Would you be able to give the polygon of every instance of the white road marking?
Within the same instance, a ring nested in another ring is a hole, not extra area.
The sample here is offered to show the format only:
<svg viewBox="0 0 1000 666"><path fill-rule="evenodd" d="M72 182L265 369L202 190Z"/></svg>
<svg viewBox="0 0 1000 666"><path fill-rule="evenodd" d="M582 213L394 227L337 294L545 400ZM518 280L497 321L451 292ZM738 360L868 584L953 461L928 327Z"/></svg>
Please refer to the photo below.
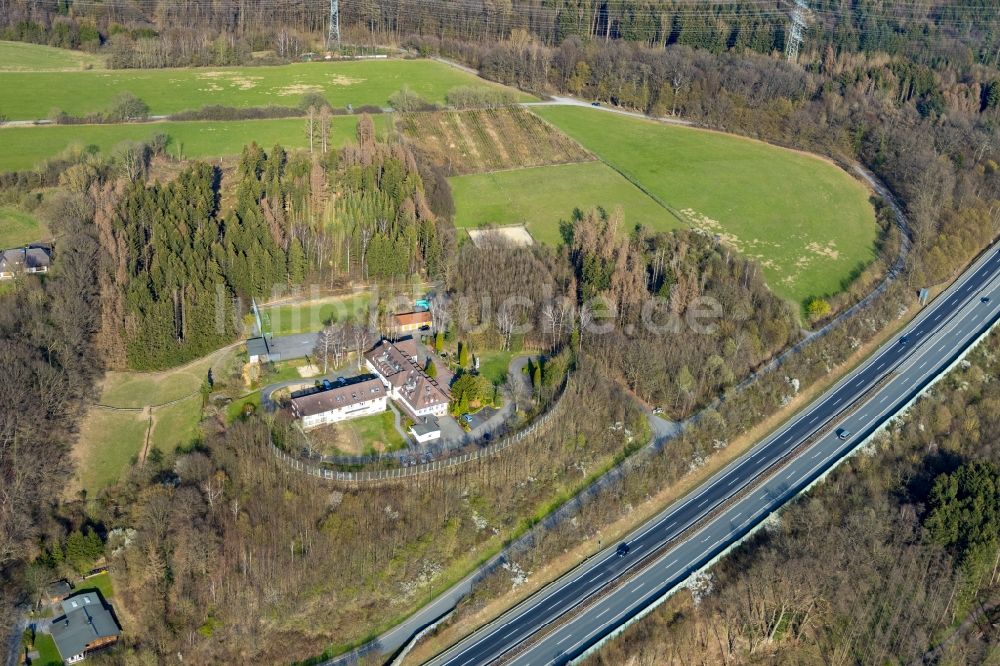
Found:
<svg viewBox="0 0 1000 666"><path fill-rule="evenodd" d="M676 558L666 565L668 568L677 562L679 558Z"/></svg>
<svg viewBox="0 0 1000 666"><path fill-rule="evenodd" d="M820 455L821 455L822 451L820 450L818 450L810 457L814 459Z"/></svg>
<svg viewBox="0 0 1000 666"><path fill-rule="evenodd" d="M598 619L607 613L610 609L610 607L608 607L595 617L598 618Z"/></svg>
<svg viewBox="0 0 1000 666"><path fill-rule="evenodd" d="M809 422L809 424L811 424L818 420L819 416L817 415L816 414Z"/></svg>
<svg viewBox="0 0 1000 666"><path fill-rule="evenodd" d="M709 498L707 498L697 505L699 509L700 508L702 507L711 500L710 496Z"/></svg>
<svg viewBox="0 0 1000 666"><path fill-rule="evenodd" d="M639 592L637 591L641 590L645 585L644 581L643 583L640 583L631 590L632 593Z"/></svg>
<svg viewBox="0 0 1000 666"><path fill-rule="evenodd" d="M925 360L918 368L918 369L922 369L927 365L928 361Z"/></svg>
<svg viewBox="0 0 1000 666"><path fill-rule="evenodd" d="M567 635L556 643L556 645L560 645L564 642L572 637L572 634L567 634Z"/></svg>

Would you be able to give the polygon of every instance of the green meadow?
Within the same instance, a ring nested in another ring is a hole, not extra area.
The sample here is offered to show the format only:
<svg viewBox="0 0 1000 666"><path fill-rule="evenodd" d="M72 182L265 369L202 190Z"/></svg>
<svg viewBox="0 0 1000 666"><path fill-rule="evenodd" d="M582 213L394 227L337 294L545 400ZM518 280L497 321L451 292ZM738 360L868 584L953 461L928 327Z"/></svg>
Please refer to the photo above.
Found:
<svg viewBox="0 0 1000 666"><path fill-rule="evenodd" d="M21 42L7 41L0 40L0 71L5 72L78 71L88 69L103 69L105 65L104 57L90 53ZM0 113L4 109L0 107Z"/></svg>
<svg viewBox="0 0 1000 666"><path fill-rule="evenodd" d="M741 253L760 262L769 285L778 294L800 304L812 296L830 295L841 291L854 272L874 260L877 229L867 187L833 164L809 155L734 136L659 123L588 108L539 106L535 111L666 204L679 211L692 225L718 235Z"/></svg>
<svg viewBox="0 0 1000 666"><path fill-rule="evenodd" d="M0 206L0 250L46 239L48 232L47 228L34 216L19 209L7 206Z"/></svg>
<svg viewBox="0 0 1000 666"><path fill-rule="evenodd" d="M496 86L466 72L432 60L406 60L391 59L383 61L355 61L304 63L278 66L58 72L0 72L0 90L4 91L0 111L11 120L47 118L54 108L76 117L106 110L121 92L130 92L147 102L151 115L165 115L208 105L247 107L274 105L295 107L306 93L322 93L334 107L370 105L385 107L391 95L405 86L429 101L442 103L448 90L461 85ZM524 102L533 99L530 95L518 94Z"/></svg>
<svg viewBox="0 0 1000 666"><path fill-rule="evenodd" d="M559 222L571 220L575 207L585 211L599 206L610 212L621 207L625 221L624 230L639 224L655 230L670 230L680 224L668 211L603 162L580 163L511 170L453 177L449 179L455 203L456 212L455 225L460 228L524 223L536 242L557 245L561 242Z"/></svg>
<svg viewBox="0 0 1000 666"><path fill-rule="evenodd" d="M239 154L244 145L254 141L267 148L279 143L288 148L307 148L307 139L302 118L236 121L197 121L134 123L110 125L68 125L0 128L0 171L29 169L42 160L53 157L71 146L93 147L102 152L110 150L121 142L146 140L157 134L166 134L169 138L167 150L170 155L191 158L219 157ZM331 143L336 146L343 145L354 139L359 116L334 116L331 123ZM374 115L373 119L378 130L385 129L387 122L385 115Z"/></svg>

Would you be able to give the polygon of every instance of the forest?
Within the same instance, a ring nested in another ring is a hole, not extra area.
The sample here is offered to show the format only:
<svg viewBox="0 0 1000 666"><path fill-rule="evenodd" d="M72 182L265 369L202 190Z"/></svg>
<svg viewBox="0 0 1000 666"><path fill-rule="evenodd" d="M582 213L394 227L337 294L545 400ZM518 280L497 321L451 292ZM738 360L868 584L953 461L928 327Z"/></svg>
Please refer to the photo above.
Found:
<svg viewBox="0 0 1000 666"><path fill-rule="evenodd" d="M103 161L70 154L32 171L0 176L0 197L16 201L41 188L61 187L41 212L60 239L53 274L0 296L0 361L12 393L0 407L0 625L8 626L50 574L44 555L91 526L105 540L131 628L127 650L154 661L178 654L196 662L305 658L336 641L357 641L419 603L443 577L468 569L467 552L481 554L565 497L594 472L630 449L606 425L619 420L645 435L627 388L684 416L796 337L787 313L763 288L751 265L692 235L608 234L616 215L583 211L566 231L560 250L517 250L489 264L471 247L456 248L450 224L452 205L443 174L396 144L377 141L369 123L360 124L357 146L325 151L320 110L316 110L309 154L248 146L234 170L190 163L171 179L156 176L163 145L128 145ZM711 30L675 29L676 17L654 30L595 6L518 3L518 12L468 3L455 13L370 2L344 10L348 33L460 59L492 78L538 91L562 91L863 163L887 182L905 205L915 241L906 270L872 306L742 392L731 392L693 428L547 533L515 564L527 573L594 534L588 526L607 523L700 466L900 318L918 288L945 282L1000 231L1000 169L995 127L1000 105L995 24L961 22L962 10L987 3L929 3L889 21L868 1L848 15L831 2L835 24L815 27L800 67L765 55L784 46L780 29L720 11ZM227 316L210 324L206 309L219 298L236 315L235 300L304 282L387 277L413 271L441 279L448 288L448 312L463 316L462 296L507 299L512 287L551 292L529 308L498 312L492 344L547 349L568 345L581 352L564 418L528 455L496 460L418 485L365 491L320 486L261 455L269 430L259 421L209 429L202 448L168 454L87 503L59 499L72 462L67 453L96 378L104 366L164 367L236 338ZM792 663L812 658L881 663L889 652L920 657L938 635L995 592L996 524L971 522L967 506L995 506L997 404L995 341L884 439L790 512L781 530L762 535L716 573L715 592L668 615L651 632L721 661L777 650ZM112 66L235 64L266 48L278 59L296 58L324 30L325 7L180 3L146 5L0 2L3 37L109 51ZM641 336L596 338L573 326L594 312L578 305L600 296L627 319L646 292L681 312L702 294L749 313L736 327L688 341L692 361L668 356L648 375L638 364L650 342ZM514 584L509 570L489 580L462 610L472 612ZM655 664L671 658L669 649L639 634L626 646ZM114 542L114 529L136 530L128 545ZM329 587L331 569L345 574L344 587ZM527 318L540 323L531 334L515 332ZM868 603L865 617L847 614L857 603ZM849 570L860 583L826 575ZM959 642L973 662L977 647ZM621 663L613 645L605 663Z"/></svg>
<svg viewBox="0 0 1000 666"><path fill-rule="evenodd" d="M775 663L987 663L997 644L1000 539L999 534L1000 388L997 384L1000 338L995 333L936 389L862 453L837 470L829 480L789 507L774 524L757 534L709 573L691 593L682 592L605 647L588 664ZM960 624L982 605L988 612L962 628Z"/></svg>
<svg viewBox="0 0 1000 666"><path fill-rule="evenodd" d="M438 220L424 197L422 180L413 156L402 146L376 142L370 118L359 121L359 142L338 152L320 150L312 156L287 153L280 145L267 152L253 143L245 148L226 185L234 200L228 211L221 208L223 176L218 167L198 162L185 167L170 183L144 178L151 156L144 152L130 179L79 185L91 191L96 203L95 223L104 249L101 276L102 327L99 339L104 356L112 366L151 369L170 367L204 355L235 339L250 298L260 299L302 285L305 280L393 277L425 272L431 278L443 271L450 224Z"/></svg>

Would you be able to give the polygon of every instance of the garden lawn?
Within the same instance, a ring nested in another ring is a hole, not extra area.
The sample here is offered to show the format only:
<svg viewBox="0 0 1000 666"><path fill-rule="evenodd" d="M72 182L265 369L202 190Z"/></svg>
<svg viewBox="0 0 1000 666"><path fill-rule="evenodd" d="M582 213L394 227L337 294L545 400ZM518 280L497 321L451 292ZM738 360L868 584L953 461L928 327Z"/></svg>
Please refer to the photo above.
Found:
<svg viewBox="0 0 1000 666"><path fill-rule="evenodd" d="M0 72L8 72L75 71L87 69L103 69L105 65L104 57L89 53L22 42L8 41L0 41ZM0 106L0 113L5 110Z"/></svg>
<svg viewBox="0 0 1000 666"><path fill-rule="evenodd" d="M473 355L480 359L480 363L479 374L487 378L494 384L500 384L506 380L510 363L513 357L513 353L509 351L493 350L480 352L473 351Z"/></svg>
<svg viewBox="0 0 1000 666"><path fill-rule="evenodd" d="M94 147L100 151L108 151L124 141L144 141L160 133L168 136L167 152L173 157L194 158L220 157L239 154L244 146L254 141L269 150L277 142L288 148L307 148L303 118L237 121L198 121L133 123L110 125L72 125L0 128L0 172L30 169L42 160L56 156L71 146ZM330 142L335 147L342 146L355 139L358 116L337 116L332 119ZM386 126L387 121L384 115L374 115L373 120L378 131Z"/></svg>
<svg viewBox="0 0 1000 666"><path fill-rule="evenodd" d="M38 633L35 638L34 647L40 654L37 660L32 661L32 666L62 666L64 662L60 656L54 640L50 634L46 633Z"/></svg>
<svg viewBox="0 0 1000 666"><path fill-rule="evenodd" d="M48 229L32 215L16 208L5 206L0 206L0 249L15 247L42 240L48 237Z"/></svg>
<svg viewBox="0 0 1000 666"><path fill-rule="evenodd" d="M108 572L105 571L101 573L81 581L77 585L77 592L86 591L92 589L97 589L107 601L114 597L114 590L111 578Z"/></svg>
<svg viewBox="0 0 1000 666"><path fill-rule="evenodd" d="M337 297L314 302L292 305L285 305L260 308L264 331L277 336L318 331L333 321L343 322L359 320L367 313L371 295L367 293L359 293L344 297Z"/></svg>
<svg viewBox="0 0 1000 666"><path fill-rule="evenodd" d="M726 134L673 126L593 109L574 107L540 107L535 111L671 207L680 211L693 225L720 236L741 253L760 262L771 290L799 304L814 296L826 296L842 291L854 274L874 259L877 227L867 188L841 169L817 157Z"/></svg>
<svg viewBox="0 0 1000 666"><path fill-rule="evenodd" d="M501 87L453 67L431 60L347 61L251 67L94 71L88 72L0 72L0 90L4 91L3 112L11 120L47 118L54 107L76 117L106 110L121 92L130 92L148 103L151 115L165 115L208 105L247 107L274 105L297 106L305 93L323 94L334 107L370 105L385 107L391 95L405 86L430 102L443 102L448 91L456 86L471 85ZM533 96L517 93L521 101L531 101Z"/></svg>
<svg viewBox="0 0 1000 666"><path fill-rule="evenodd" d="M557 245L561 242L559 221L570 221L575 208L586 210L599 206L610 212L620 207L625 217L625 230L640 224L655 230L668 230L680 226L680 222L661 206L622 176L602 162L586 162L453 177L449 179L456 207L455 225L460 228L474 228L482 226L524 223L536 242Z"/></svg>
<svg viewBox="0 0 1000 666"><path fill-rule="evenodd" d="M390 409L378 414L357 418L342 423L346 426L352 428L358 436L363 446L364 454L371 454L378 451L389 452L403 448L406 443L394 426L394 414Z"/></svg>

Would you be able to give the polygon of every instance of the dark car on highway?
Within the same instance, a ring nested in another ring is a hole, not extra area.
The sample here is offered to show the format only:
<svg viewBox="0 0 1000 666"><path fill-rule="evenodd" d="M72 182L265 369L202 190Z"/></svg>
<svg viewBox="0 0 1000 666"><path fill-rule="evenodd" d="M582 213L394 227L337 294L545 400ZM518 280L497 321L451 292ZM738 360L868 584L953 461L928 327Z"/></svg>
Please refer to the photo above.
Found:
<svg viewBox="0 0 1000 666"><path fill-rule="evenodd" d="M622 542L624 543L619 544L616 550L616 555L619 557L624 557L628 554L630 550L630 546L626 543Z"/></svg>

